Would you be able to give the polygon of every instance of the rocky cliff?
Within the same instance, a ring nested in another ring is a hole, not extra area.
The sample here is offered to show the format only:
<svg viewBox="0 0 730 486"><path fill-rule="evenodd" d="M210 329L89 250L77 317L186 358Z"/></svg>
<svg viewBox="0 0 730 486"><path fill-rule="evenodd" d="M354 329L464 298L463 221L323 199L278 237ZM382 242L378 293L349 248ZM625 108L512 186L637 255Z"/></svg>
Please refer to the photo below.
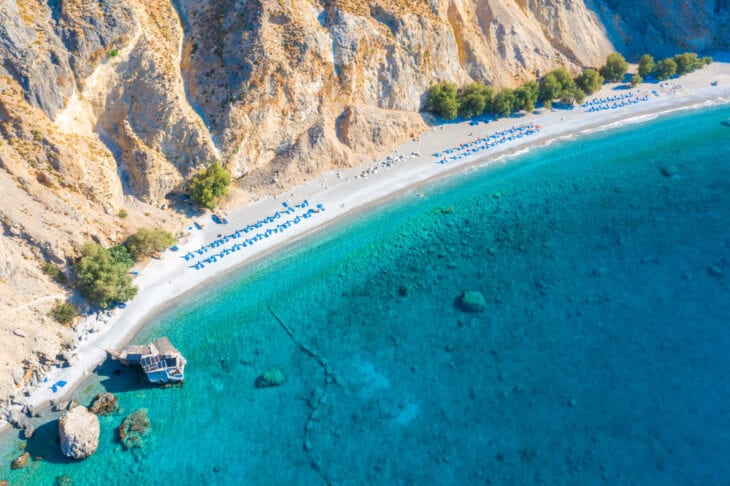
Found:
<svg viewBox="0 0 730 486"><path fill-rule="evenodd" d="M597 66L615 46L632 56L647 50L701 49L728 47L728 2L576 0L270 0L104 0L13 0L0 3L0 225L0 357L0 399L34 377L33 369L50 365L70 334L47 317L49 307L68 292L41 273L40 262L49 260L64 266L82 241L117 242L140 225L179 228L182 216L167 208L168 199L202 163L220 158L236 178L238 199L278 191L322 171L372 159L427 127L419 112L427 87L440 80L461 84L477 79L499 86L513 85L562 64L575 71L582 66Z"/></svg>

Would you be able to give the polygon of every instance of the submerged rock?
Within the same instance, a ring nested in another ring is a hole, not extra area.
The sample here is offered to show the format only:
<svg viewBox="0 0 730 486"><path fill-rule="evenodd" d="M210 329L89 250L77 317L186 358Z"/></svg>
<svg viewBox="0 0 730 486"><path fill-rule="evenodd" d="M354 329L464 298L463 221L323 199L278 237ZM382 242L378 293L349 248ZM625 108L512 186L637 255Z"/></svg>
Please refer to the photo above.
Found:
<svg viewBox="0 0 730 486"><path fill-rule="evenodd" d="M69 476L65 474L64 475L56 476L55 481L55 486L70 486L74 483L73 482L70 476Z"/></svg>
<svg viewBox="0 0 730 486"><path fill-rule="evenodd" d="M11 469L21 469L26 467L30 459L30 452L25 452L19 456L14 459L11 464Z"/></svg>
<svg viewBox="0 0 730 486"><path fill-rule="evenodd" d="M663 176L669 178L674 176L678 174L679 170L677 166L666 166L660 168L660 171Z"/></svg>
<svg viewBox="0 0 730 486"><path fill-rule="evenodd" d="M459 306L464 310L470 312L483 312L486 308L486 302L484 297L482 293L478 291L464 291L459 299Z"/></svg>
<svg viewBox="0 0 730 486"><path fill-rule="evenodd" d="M126 449L137 448L142 448L144 444L144 438L148 433L151 425L148 417L148 413L146 409L138 409L124 419L118 428L119 437L123 445Z"/></svg>
<svg viewBox="0 0 730 486"><path fill-rule="evenodd" d="M59 420L59 429L61 441L61 448L62 452L65 456L77 459L82 459L91 455L96 452L98 445L100 427L98 418L85 407L79 406L64 414Z"/></svg>
<svg viewBox="0 0 730 486"><path fill-rule="evenodd" d="M90 407L91 412L97 415L107 415L112 413L116 410L117 406L117 397L113 394L108 392L97 395L93 400Z"/></svg>
<svg viewBox="0 0 730 486"><path fill-rule="evenodd" d="M272 387L281 385L285 380L284 374L277 368L273 368L263 373L257 378L254 385L258 388Z"/></svg>

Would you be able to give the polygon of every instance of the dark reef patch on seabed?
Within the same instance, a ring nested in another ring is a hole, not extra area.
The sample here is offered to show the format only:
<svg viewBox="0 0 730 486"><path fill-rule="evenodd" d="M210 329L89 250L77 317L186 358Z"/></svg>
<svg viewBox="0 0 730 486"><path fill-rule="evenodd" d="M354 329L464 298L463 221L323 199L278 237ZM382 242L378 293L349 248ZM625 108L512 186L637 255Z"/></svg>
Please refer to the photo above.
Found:
<svg viewBox="0 0 730 486"><path fill-rule="evenodd" d="M169 312L138 340L165 333L190 359L184 388L162 389L134 386L134 376L110 377L119 384L120 408L148 407L154 440L140 457L124 453L109 435L122 418L104 418L99 453L81 464L42 464L33 477L66 473L89 484L177 478L184 484L327 484L719 484L730 475L730 462L723 452L730 446L730 209L730 140L716 120L730 117L729 108L691 113L543 149L499 169L462 176L307 242L245 275L210 288L184 307ZM484 313L468 313L455 304L463 290L477 290L487 298ZM271 368L279 368L287 379L278 387L255 389L256 376ZM269 305L291 334L270 314ZM320 362L301 348L315 350ZM661 169L672 165L671 178Z"/></svg>

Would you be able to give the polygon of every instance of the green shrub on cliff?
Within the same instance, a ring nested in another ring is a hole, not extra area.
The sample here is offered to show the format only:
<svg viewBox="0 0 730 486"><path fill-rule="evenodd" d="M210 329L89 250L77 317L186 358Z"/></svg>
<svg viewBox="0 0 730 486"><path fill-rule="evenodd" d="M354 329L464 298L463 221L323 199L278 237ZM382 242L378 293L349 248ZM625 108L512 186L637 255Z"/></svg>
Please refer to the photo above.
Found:
<svg viewBox="0 0 730 486"><path fill-rule="evenodd" d="M52 263L48 262L44 262L41 267L44 273L45 273L55 281L61 284L66 284L67 282L66 277L57 266Z"/></svg>
<svg viewBox="0 0 730 486"><path fill-rule="evenodd" d="M57 301L54 307L51 312L52 317L61 324L65 325L71 323L78 314L78 310L74 304L70 302L65 302Z"/></svg>
<svg viewBox="0 0 730 486"><path fill-rule="evenodd" d="M175 243L175 239L173 235L167 231L156 229L141 228L134 234L127 238L124 245L128 251L130 255L136 262L143 258L149 257L156 253L163 251Z"/></svg>
<svg viewBox="0 0 730 486"><path fill-rule="evenodd" d="M213 162L210 166L193 176L189 184L189 193L194 203L201 207L209 209L215 209L219 199L228 193L228 188L231 182L231 178L227 171L221 167L218 162Z"/></svg>
<svg viewBox="0 0 730 486"><path fill-rule="evenodd" d="M136 296L137 288L132 285L131 278L128 272L128 268L125 264L116 262L108 250L95 243L87 243L81 249L81 256L75 264L79 287L83 295L91 302L103 308L107 307L116 302L124 302Z"/></svg>

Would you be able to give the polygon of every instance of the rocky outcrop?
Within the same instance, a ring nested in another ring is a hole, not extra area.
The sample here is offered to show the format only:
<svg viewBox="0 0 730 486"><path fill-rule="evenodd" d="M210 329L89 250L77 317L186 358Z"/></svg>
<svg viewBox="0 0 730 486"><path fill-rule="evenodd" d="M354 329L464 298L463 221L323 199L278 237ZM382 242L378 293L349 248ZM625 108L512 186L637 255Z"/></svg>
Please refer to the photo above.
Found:
<svg viewBox="0 0 730 486"><path fill-rule="evenodd" d="M278 386L284 383L285 379L285 375L277 368L272 368L259 375L255 381L255 388L265 388Z"/></svg>
<svg viewBox="0 0 730 486"><path fill-rule="evenodd" d="M11 464L11 469L20 469L25 468L28 464L30 460L30 452L25 452L14 459Z"/></svg>
<svg viewBox="0 0 730 486"><path fill-rule="evenodd" d="M98 394L93 400L88 410L97 415L106 415L114 413L117 407L118 399L113 393L107 393Z"/></svg>
<svg viewBox="0 0 730 486"><path fill-rule="evenodd" d="M464 291L458 300L459 307L464 310L468 312L483 312L486 308L486 301L482 293L478 291Z"/></svg>
<svg viewBox="0 0 730 486"><path fill-rule="evenodd" d="M63 414L59 420L59 427L61 451L65 456L76 459L83 459L93 454L97 450L99 438L100 427L98 418L85 407L79 406Z"/></svg>

